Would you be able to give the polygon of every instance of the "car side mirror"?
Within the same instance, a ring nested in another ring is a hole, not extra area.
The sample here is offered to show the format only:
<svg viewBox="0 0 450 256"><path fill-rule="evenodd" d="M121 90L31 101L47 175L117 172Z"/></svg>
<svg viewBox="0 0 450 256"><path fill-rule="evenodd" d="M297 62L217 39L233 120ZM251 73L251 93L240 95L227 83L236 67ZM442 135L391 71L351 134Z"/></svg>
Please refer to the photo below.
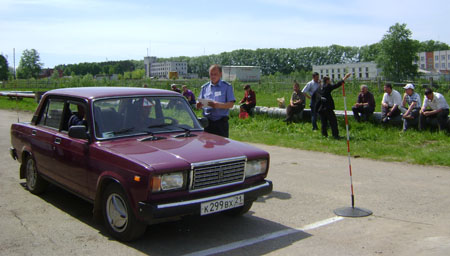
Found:
<svg viewBox="0 0 450 256"><path fill-rule="evenodd" d="M209 122L207 118L205 117L201 117L203 118L199 118L198 120L203 128L206 128L209 124Z"/></svg>
<svg viewBox="0 0 450 256"><path fill-rule="evenodd" d="M89 140L89 133L88 135L87 130L86 126L82 125L75 125L70 127L68 133L69 137L80 139L85 139Z"/></svg>

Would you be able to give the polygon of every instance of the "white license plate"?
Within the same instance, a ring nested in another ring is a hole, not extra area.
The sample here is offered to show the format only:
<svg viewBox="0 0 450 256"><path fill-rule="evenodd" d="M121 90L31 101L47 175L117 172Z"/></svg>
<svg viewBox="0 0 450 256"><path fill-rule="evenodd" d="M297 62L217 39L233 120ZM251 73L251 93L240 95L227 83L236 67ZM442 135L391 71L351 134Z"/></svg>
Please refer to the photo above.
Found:
<svg viewBox="0 0 450 256"><path fill-rule="evenodd" d="M201 204L201 215L205 215L214 213L242 206L244 205L244 195L242 194L230 197L212 201L206 202Z"/></svg>

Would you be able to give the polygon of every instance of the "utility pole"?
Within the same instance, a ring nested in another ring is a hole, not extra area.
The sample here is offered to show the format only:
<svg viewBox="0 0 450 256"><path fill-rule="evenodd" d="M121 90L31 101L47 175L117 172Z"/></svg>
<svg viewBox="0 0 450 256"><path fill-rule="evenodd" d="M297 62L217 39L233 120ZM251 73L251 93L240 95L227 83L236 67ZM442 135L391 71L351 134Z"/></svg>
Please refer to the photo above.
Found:
<svg viewBox="0 0 450 256"><path fill-rule="evenodd" d="M13 66L14 64L13 70L14 76L14 80L16 80L16 75L15 60L15 48L13 48Z"/></svg>

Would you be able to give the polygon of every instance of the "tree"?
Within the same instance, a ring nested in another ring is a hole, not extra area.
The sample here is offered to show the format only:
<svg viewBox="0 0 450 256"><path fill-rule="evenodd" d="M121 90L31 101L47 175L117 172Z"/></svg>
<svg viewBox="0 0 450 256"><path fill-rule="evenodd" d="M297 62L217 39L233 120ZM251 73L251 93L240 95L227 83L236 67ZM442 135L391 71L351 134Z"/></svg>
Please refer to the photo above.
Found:
<svg viewBox="0 0 450 256"><path fill-rule="evenodd" d="M420 45L419 52L431 52L436 51L449 50L450 48L450 47L448 44L438 41L431 40L427 40L427 41L420 42Z"/></svg>
<svg viewBox="0 0 450 256"><path fill-rule="evenodd" d="M34 49L29 50L25 49L20 60L17 74L19 78L25 79L32 78L38 78L39 75L41 71L41 69L43 65L40 61L39 53Z"/></svg>
<svg viewBox="0 0 450 256"><path fill-rule="evenodd" d="M379 54L376 60L378 67L382 68L384 76L389 80L400 81L410 78L414 78L417 74L417 65L413 64L413 62L416 57L417 52L419 48L419 43L416 41L411 39L412 32L406 28L406 24L401 24L397 23L390 27L387 34L385 34L379 44Z"/></svg>
<svg viewBox="0 0 450 256"><path fill-rule="evenodd" d="M8 63L6 58L2 55L0 55L0 81L3 81L8 80L8 74L9 72L8 67Z"/></svg>

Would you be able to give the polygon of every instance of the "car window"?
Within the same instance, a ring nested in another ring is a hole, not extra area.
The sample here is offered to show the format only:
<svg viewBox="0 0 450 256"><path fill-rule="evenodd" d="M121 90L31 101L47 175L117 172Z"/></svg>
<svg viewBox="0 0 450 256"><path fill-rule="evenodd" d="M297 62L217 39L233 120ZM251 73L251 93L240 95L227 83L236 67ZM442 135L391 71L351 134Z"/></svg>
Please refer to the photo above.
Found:
<svg viewBox="0 0 450 256"><path fill-rule="evenodd" d="M199 124L196 117L183 97L160 97L142 96L140 97L133 97L98 100L94 102L94 119L96 137L100 139L108 139L118 137L168 132L178 132L188 130L202 130Z"/></svg>
<svg viewBox="0 0 450 256"><path fill-rule="evenodd" d="M46 104L45 108L39 123L37 124L49 127L51 127L57 129L59 129L61 122L64 106L64 102L63 100L55 99L49 99Z"/></svg>

